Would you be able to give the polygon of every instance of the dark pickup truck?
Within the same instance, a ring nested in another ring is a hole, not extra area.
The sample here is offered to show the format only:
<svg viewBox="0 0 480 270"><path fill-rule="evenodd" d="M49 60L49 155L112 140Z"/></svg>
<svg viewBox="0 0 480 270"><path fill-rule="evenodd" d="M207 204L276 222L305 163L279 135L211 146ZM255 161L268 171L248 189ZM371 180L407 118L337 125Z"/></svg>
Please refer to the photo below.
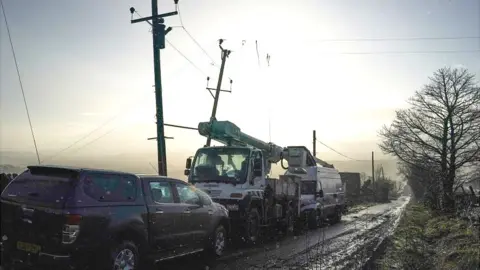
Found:
<svg viewBox="0 0 480 270"><path fill-rule="evenodd" d="M77 168L46 166L29 166L27 170L10 182L1 195L1 230L2 268L7 269L14 264L31 265L36 269L44 265L49 268L58 266L62 269L145 269L159 261L202 251L213 257L221 256L225 248L229 227L227 210L222 206L213 202L207 194L180 180L153 175L138 175L120 172Z"/></svg>

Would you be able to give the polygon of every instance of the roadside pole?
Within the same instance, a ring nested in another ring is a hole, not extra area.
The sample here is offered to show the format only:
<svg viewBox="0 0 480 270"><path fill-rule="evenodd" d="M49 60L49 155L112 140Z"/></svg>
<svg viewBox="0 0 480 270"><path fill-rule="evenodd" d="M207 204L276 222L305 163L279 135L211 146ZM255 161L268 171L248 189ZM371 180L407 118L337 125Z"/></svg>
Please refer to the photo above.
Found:
<svg viewBox="0 0 480 270"><path fill-rule="evenodd" d="M158 5L157 0L152 0L151 4L152 10L152 16L133 20L131 20L131 24L146 21L152 26L153 48L154 67L155 89L156 111L157 139L157 155L158 171L159 175L167 176L167 168L166 153L164 129L163 103L161 77L160 50L165 48L165 35L173 29L170 27L166 28L164 21L165 17L177 15L177 11L162 14L158 15ZM130 10L132 16L136 12L133 6ZM178 0L173 2L178 5ZM150 19L153 22L149 22Z"/></svg>
<svg viewBox="0 0 480 270"><path fill-rule="evenodd" d="M316 154L316 140L317 142L316 137L316 130L313 130L313 155L315 158Z"/></svg>
<svg viewBox="0 0 480 270"><path fill-rule="evenodd" d="M374 151L372 151L371 163L372 169L372 187L374 199L375 202L376 200L376 194L375 179L375 175L374 158Z"/></svg>
<svg viewBox="0 0 480 270"><path fill-rule="evenodd" d="M223 40L221 38L219 41L219 46L221 50L221 56L222 62L221 64L217 86L214 98L214 102L212 112L210 119L210 128L212 124L216 119L216 115L219 97L221 91L227 91L225 90L221 90L221 87L223 76L226 60L232 51L228 50L227 50L222 47ZM207 138L206 146L210 146L211 142L211 138L209 135ZM230 92L232 91L228 91L226 92ZM209 90L211 89L206 88Z"/></svg>

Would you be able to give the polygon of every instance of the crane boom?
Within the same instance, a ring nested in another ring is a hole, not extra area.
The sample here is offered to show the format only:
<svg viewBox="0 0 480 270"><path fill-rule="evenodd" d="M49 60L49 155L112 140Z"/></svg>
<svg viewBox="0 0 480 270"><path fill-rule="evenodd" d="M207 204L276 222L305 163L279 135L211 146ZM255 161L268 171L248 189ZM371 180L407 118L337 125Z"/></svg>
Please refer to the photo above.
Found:
<svg viewBox="0 0 480 270"><path fill-rule="evenodd" d="M272 143L267 143L242 132L241 132L240 128L233 123L229 121L218 121L214 120L210 125L210 122L200 122L198 126L198 130L200 135L207 137L209 136L213 139L225 144L229 146L250 146L254 147L263 151L269 161L275 163L279 161L282 158L283 148L279 146Z"/></svg>

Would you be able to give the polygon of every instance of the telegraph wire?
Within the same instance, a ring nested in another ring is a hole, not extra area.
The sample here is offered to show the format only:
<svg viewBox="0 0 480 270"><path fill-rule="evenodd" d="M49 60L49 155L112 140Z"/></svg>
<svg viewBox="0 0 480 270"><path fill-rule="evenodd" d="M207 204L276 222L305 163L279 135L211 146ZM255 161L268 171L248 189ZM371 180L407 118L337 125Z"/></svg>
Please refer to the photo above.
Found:
<svg viewBox="0 0 480 270"><path fill-rule="evenodd" d="M480 36L460 36L454 37L450 36L446 36L442 37L414 37L380 38L347 38L343 39L339 38L323 39L312 39L298 40L296 41L302 43L313 42L376 42L399 41L425 41L430 40L434 41L445 40L473 40L480 39Z"/></svg>
<svg viewBox="0 0 480 270"><path fill-rule="evenodd" d="M186 28L183 22L183 21L180 9L180 6L181 5L177 4L177 9L181 27L189 37L197 46L210 60L211 61L211 65L215 66L219 68L219 67L216 62L207 52L200 44L190 33Z"/></svg>
<svg viewBox="0 0 480 270"><path fill-rule="evenodd" d="M362 38L340 39L319 39L307 40L310 42L379 42L400 41L420 41L433 40L431 41L437 40L435 41L444 40L471 40L480 39L480 36L459 36L457 37L415 37L393 38Z"/></svg>
<svg viewBox="0 0 480 270"><path fill-rule="evenodd" d="M103 128L111 122L116 119L122 115L135 108L136 107L126 106L132 102L128 101L124 106L120 106L123 108L124 107L128 107L128 109L126 110L122 110L112 117L108 119L90 132L79 139L67 147L61 150L48 158L43 160L42 162L52 159L71 148L80 142L91 136L94 133L99 130ZM143 100L144 99L139 99L139 101ZM148 96L144 97L147 98L147 97ZM145 95L147 94L146 92Z"/></svg>
<svg viewBox="0 0 480 270"><path fill-rule="evenodd" d="M194 68L205 76L208 77L205 72L202 71L198 66L194 64L192 60L191 60L176 47L167 39L166 38L166 42L186 60L191 64Z"/></svg>
<svg viewBox="0 0 480 270"><path fill-rule="evenodd" d="M198 71L204 75L204 76L208 77L205 72L201 69L191 60L175 46L167 39L164 40L188 62ZM194 41L204 52L209 57L213 62L213 60L199 44L193 38L188 32L183 25L182 19L180 13L180 11L177 4L178 14L180 19L181 25L175 27L179 27L185 30L187 33ZM142 17L139 13L139 12L135 10L135 13L138 15L136 16ZM151 22L147 21L146 22L150 24L151 27Z"/></svg>
<svg viewBox="0 0 480 270"><path fill-rule="evenodd" d="M70 154L75 153L89 145L95 142L111 133L119 126L115 127L106 132L94 139L79 147L74 150L74 151Z"/></svg>
<svg viewBox="0 0 480 270"><path fill-rule="evenodd" d="M392 54L445 54L466 53L480 53L480 49L474 49L472 50L438 50L410 51L380 51L374 52L376 51L368 52L329 52L329 54L333 54L352 55L371 55Z"/></svg>
<svg viewBox="0 0 480 270"><path fill-rule="evenodd" d="M48 160L54 159L56 157L68 150L82 141L89 137L96 132L100 130L106 126L111 122L116 119L121 115L126 113L136 107L126 106L121 106L122 108L125 107L130 108L126 110L121 110L120 112L103 122L98 126L94 129L80 138L68 146L57 152L53 155L43 160L42 159L42 163ZM124 104L127 105L132 101L128 101L128 102Z"/></svg>
<svg viewBox="0 0 480 270"><path fill-rule="evenodd" d="M87 134L83 136L67 147L64 148L58 152L51 156L47 158L42 161L43 162L54 159L54 158L58 156L64 152L68 150L79 143L80 142L91 136L92 134L101 129L111 122L117 118L118 118L121 113L118 114L110 118L97 127Z"/></svg>
<svg viewBox="0 0 480 270"><path fill-rule="evenodd" d="M23 86L23 85L19 69L15 51L13 43L7 18L6 13L3 2L3 0L0 0L1 5L8 36L13 56L15 64L17 74L21 90L28 120L31 133L36 153L37 159L39 166L41 163L39 153L33 128L29 111Z"/></svg>
<svg viewBox="0 0 480 270"><path fill-rule="evenodd" d="M333 148L329 146L317 139L317 142L321 144L329 149L334 152L348 159L355 161L360 161L362 160L358 160L345 155L341 153Z"/></svg>

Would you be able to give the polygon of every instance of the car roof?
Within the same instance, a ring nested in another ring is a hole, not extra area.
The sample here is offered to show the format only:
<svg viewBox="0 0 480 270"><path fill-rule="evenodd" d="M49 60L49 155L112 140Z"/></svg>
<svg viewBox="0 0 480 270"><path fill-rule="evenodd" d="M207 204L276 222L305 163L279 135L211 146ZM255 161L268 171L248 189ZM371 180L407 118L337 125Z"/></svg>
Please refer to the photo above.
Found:
<svg viewBox="0 0 480 270"><path fill-rule="evenodd" d="M93 172L112 173L119 174L132 175L136 175L131 173L114 170L100 169L89 168L83 167L70 166L56 165L30 165L32 166L27 166L28 169L37 168L44 168L61 169L73 171L78 172Z"/></svg>
<svg viewBox="0 0 480 270"><path fill-rule="evenodd" d="M136 176L143 180L158 179L166 180L176 182L187 183L187 184L189 183L183 180L166 176L162 176L154 174L136 174Z"/></svg>
<svg viewBox="0 0 480 270"><path fill-rule="evenodd" d="M188 183L188 182L178 179L166 176L162 176L154 174L140 174L118 171L114 170L96 169L81 167L70 166L56 165L30 165L32 166L27 166L28 169L35 168L44 168L61 169L68 170L80 173L83 172L94 172L111 173L129 175L135 176L143 180L154 179L159 179L159 178L170 181L175 181L183 183Z"/></svg>

